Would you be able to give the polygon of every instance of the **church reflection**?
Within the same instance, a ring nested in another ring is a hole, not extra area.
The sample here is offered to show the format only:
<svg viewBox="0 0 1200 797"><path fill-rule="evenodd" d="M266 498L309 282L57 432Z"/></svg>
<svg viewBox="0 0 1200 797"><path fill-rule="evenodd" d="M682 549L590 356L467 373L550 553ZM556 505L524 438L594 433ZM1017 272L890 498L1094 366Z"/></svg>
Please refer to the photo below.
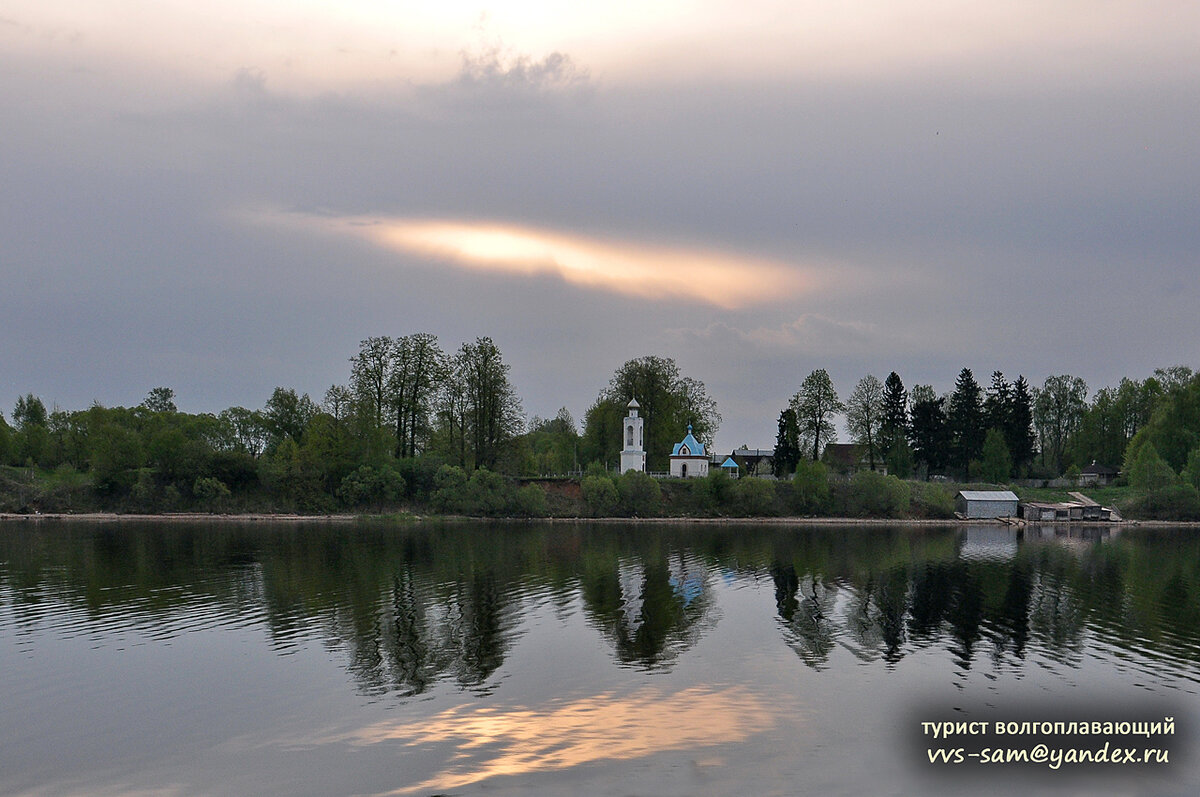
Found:
<svg viewBox="0 0 1200 797"><path fill-rule="evenodd" d="M983 667L1021 669L1034 654L1070 664L1080 661L1097 632L1114 648L1193 666L1200 661L1200 539L1183 531L1141 529L1136 535L1081 528L899 528L529 525L393 528L319 525L270 530L232 525L147 527L48 525L0 538L0 592L17 623L35 624L53 601L77 607L65 632L121 633L128 628L163 640L209 623L261 626L280 655L317 641L338 652L362 693L417 696L443 684L482 694L494 689L535 603L551 608L560 623L581 615L620 666L650 671L670 668L696 648L714 626L728 586L752 587L776 626L775 644L787 645L802 666L821 672L843 661L895 669L916 652L941 656L960 672Z"/></svg>

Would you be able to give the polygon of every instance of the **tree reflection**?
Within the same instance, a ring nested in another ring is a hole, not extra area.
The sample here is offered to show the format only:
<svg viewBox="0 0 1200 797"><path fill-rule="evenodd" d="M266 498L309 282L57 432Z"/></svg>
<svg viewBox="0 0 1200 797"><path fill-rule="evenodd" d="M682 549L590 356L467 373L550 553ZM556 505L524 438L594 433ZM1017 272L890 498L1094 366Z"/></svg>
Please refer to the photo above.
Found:
<svg viewBox="0 0 1200 797"><path fill-rule="evenodd" d="M982 656L993 668L1020 668L1033 656L1078 660L1097 634L1108 644L1177 665L1194 666L1200 646L1200 539L1184 532L1143 530L1111 538L1029 538L995 556L962 558L960 538L953 529L910 532L898 529L661 527L479 525L388 528L352 525L240 526L235 524L103 525L45 523L0 536L0 607L17 629L54 623L62 633L149 634L158 639L230 623L262 628L281 655L317 640L338 651L362 692L420 696L440 683L484 692L497 682L535 589L567 624L578 600L590 625L608 641L614 662L643 669L668 667L688 653L715 622L718 574L746 585L770 575L765 599L783 640L808 668L827 669L842 647L864 666L896 666L915 651L947 657L959 670L978 668Z"/></svg>

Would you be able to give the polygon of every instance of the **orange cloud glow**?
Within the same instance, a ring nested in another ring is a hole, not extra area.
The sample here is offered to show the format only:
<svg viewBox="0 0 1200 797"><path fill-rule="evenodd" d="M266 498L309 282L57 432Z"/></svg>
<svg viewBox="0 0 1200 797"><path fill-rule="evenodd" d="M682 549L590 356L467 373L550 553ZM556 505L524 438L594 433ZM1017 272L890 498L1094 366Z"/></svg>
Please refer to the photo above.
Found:
<svg viewBox="0 0 1200 797"><path fill-rule="evenodd" d="M744 688L734 687L720 691L697 686L668 696L647 688L625 697L605 693L541 709L464 705L416 722L379 722L342 738L354 746L397 742L409 747L445 742L458 746L454 764L427 781L389 793L394 795L455 789L493 777L565 769L601 760L630 760L661 752L740 742L775 726L775 714L767 702Z"/></svg>
<svg viewBox="0 0 1200 797"><path fill-rule="evenodd" d="M570 234L502 224L453 221L354 217L316 220L333 231L364 239L386 249L430 257L468 269L526 275L553 274L572 284L648 299L677 298L731 308L791 298L814 289L815 277L785 263L703 250L600 240Z"/></svg>

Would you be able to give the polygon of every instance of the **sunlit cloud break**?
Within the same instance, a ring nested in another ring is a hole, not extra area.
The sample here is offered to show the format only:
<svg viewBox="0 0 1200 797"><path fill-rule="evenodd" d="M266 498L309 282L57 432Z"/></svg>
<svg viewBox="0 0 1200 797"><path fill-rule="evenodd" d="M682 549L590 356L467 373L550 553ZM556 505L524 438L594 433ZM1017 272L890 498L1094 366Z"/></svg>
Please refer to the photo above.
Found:
<svg viewBox="0 0 1200 797"><path fill-rule="evenodd" d="M811 291L816 285L814 270L775 261L695 248L663 246L627 241L608 241L566 233L500 223L375 217L331 217L309 216L304 219L333 231L363 239L390 250L423 256L471 270L527 275L552 274L571 284L648 299L678 299L698 301L728 309L760 303L790 299Z"/></svg>

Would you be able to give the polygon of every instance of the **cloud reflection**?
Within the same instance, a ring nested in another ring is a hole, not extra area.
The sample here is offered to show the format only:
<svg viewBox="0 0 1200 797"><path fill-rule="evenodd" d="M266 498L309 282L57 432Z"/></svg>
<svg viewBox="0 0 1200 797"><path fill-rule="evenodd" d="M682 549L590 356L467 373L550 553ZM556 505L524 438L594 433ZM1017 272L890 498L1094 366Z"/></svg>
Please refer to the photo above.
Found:
<svg viewBox="0 0 1200 797"><path fill-rule="evenodd" d="M359 238L386 249L440 260L466 269L524 275L553 274L571 284L647 299L677 298L729 308L789 299L809 292L816 286L815 269L802 269L786 263L702 249L596 239L569 233L499 223L378 217L330 217L292 215L281 220Z"/></svg>
<svg viewBox="0 0 1200 797"><path fill-rule="evenodd" d="M631 760L670 750L683 750L739 742L774 726L776 713L763 699L741 686L719 690L697 686L667 696L649 688L624 696L605 693L541 708L463 705L416 722L381 722L346 735L342 740L359 747L398 741L408 747L446 743L455 746L454 764L426 781L388 793L397 795L427 790L452 790L493 777L565 769L603 760Z"/></svg>

